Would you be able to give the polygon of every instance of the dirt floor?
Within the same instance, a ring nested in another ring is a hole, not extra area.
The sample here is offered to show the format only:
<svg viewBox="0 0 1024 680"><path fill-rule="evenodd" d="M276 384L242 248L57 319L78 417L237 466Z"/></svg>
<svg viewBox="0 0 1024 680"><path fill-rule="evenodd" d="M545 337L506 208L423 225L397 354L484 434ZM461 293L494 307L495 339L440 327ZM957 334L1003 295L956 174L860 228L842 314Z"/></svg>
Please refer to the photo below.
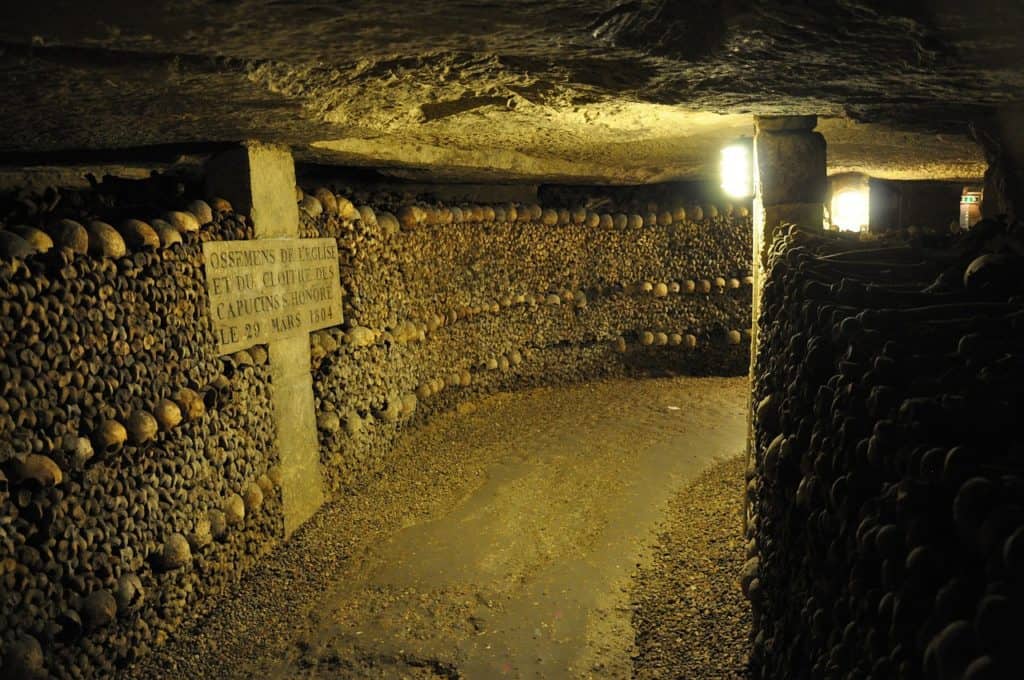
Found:
<svg viewBox="0 0 1024 680"><path fill-rule="evenodd" d="M737 605L736 573L742 560L739 509L743 470L735 462L745 438L746 378L672 378L640 381L618 380L492 396L461 415L447 414L401 440L390 473L360 495L333 502L268 559L212 614L131 669L129 677L162 678L477 678L734 677L748 627ZM679 611L662 601L679 585L701 595L685 598ZM675 663L703 668L701 676L671 672ZM702 572L682 581L672 571L679 568ZM700 625L681 623L679 619L696 615L699 600ZM663 616L671 634L652 631ZM704 542L712 547L706 558L694 559ZM671 554L679 544L684 548L679 561Z"/></svg>

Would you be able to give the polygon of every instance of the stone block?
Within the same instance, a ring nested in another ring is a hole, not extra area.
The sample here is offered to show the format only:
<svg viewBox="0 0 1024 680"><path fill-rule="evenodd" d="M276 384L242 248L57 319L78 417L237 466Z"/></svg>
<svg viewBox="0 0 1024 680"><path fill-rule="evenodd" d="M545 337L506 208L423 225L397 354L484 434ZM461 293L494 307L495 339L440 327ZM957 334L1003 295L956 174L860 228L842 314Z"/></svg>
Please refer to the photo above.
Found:
<svg viewBox="0 0 1024 680"><path fill-rule="evenodd" d="M315 417L308 336L304 334L297 337L276 340L268 346L272 377L272 388L276 416L277 438L282 476L281 485L286 537L317 511L324 501L320 463L320 453Z"/></svg>
<svg viewBox="0 0 1024 680"><path fill-rule="evenodd" d="M285 146L249 141L235 148L215 156L208 161L206 168L206 190L208 195L226 198L238 212L250 215L258 238L298 236L298 208L295 199L295 178L294 163L289 149Z"/></svg>
<svg viewBox="0 0 1024 680"><path fill-rule="evenodd" d="M826 141L820 133L783 132L779 133L761 133L755 139L755 149L758 183L763 201L766 206L778 204L824 202L827 188L826 159Z"/></svg>
<svg viewBox="0 0 1024 680"><path fill-rule="evenodd" d="M765 207L766 242L770 242L774 236L775 231L782 223L795 224L810 229L823 229L824 215L823 204L819 202L813 203L792 203L769 205Z"/></svg>
<svg viewBox="0 0 1024 680"><path fill-rule="evenodd" d="M755 132L810 132L817 126L817 115L804 115L802 116L755 116Z"/></svg>

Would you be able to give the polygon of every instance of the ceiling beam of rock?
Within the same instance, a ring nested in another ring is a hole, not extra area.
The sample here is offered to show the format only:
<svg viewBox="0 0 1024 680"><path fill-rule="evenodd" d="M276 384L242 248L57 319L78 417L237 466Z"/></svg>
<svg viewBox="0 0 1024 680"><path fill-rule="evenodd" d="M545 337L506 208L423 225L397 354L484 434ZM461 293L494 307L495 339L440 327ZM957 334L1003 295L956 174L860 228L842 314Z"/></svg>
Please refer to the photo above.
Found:
<svg viewBox="0 0 1024 680"><path fill-rule="evenodd" d="M778 3L732 0L466 3L455 0L405 4L382 13L380 3L258 0L137 3L123 0L6 4L0 11L0 82L7 104L0 113L0 154L129 148L255 138L291 144L300 160L370 166L415 179L431 173L454 180L510 179L630 183L709 177L717 144L752 131L751 114L820 114L830 143L830 170L860 169L895 178L959 179L979 176L984 169L984 156L967 135L968 123L1023 99L1024 5L998 1L834 0L812 3Z"/></svg>

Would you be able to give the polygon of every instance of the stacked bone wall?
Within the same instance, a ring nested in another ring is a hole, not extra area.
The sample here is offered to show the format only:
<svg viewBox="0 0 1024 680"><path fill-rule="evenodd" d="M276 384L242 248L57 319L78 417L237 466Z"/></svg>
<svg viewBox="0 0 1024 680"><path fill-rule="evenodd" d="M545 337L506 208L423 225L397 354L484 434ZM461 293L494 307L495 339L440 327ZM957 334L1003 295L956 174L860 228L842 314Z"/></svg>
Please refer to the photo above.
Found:
<svg viewBox="0 0 1024 680"><path fill-rule="evenodd" d="M749 363L750 274L750 221L741 211L692 206L644 216L522 205L477 206L399 205L354 206L320 190L322 202L303 196L302 227L307 235L338 239L346 324L313 335L314 384L323 462L329 485L335 491L353 488L386 468L388 451L398 433L439 411L471 407L472 401L491 392L540 385L565 384L603 376L660 373L744 375Z"/></svg>
<svg viewBox="0 0 1024 680"><path fill-rule="evenodd" d="M187 202L177 182L160 177L144 182L108 180L94 190L55 192L0 202L0 335L0 584L0 669L5 677L108 677L202 613L284 535L269 367L265 346L218 358L204 281L202 241L253 238L251 222L222 201ZM349 202L320 192L301 196L303 235L335 237L339 247L346 324L311 334L316 405L324 470L331 491L350 491L386 469L388 452L400 433L440 411L471 408L474 400L493 391L572 382L606 375L745 373L748 360L750 224L746 216L690 207L646 216L518 206L524 216L512 218L513 206L465 206L465 210L387 202L358 212Z"/></svg>
<svg viewBox="0 0 1024 680"><path fill-rule="evenodd" d="M0 673L4 677L109 677L114 669L145 653L237 579L284 534L279 493L273 481L276 459L268 367L264 348L223 360L217 357L202 271L202 239L245 237L251 230L245 218L192 203L194 214L178 211L159 221L137 204L125 206L116 195L66 192L49 210L45 196L18 208L0 231L0 517ZM122 234L91 223L94 219L118 226ZM147 228L124 221L125 217L147 219Z"/></svg>
<svg viewBox="0 0 1024 680"><path fill-rule="evenodd" d="M1020 282L1020 227L987 220L966 234L951 238L945 225L908 243L894 237L867 243L794 231L773 244L763 296L755 392L756 448L749 472L750 540L742 584L753 604L755 678L1018 678L1020 666L1019 613L1024 602L1024 464L1017 439L1024 372L1020 349L1024 335L1024 290Z"/></svg>

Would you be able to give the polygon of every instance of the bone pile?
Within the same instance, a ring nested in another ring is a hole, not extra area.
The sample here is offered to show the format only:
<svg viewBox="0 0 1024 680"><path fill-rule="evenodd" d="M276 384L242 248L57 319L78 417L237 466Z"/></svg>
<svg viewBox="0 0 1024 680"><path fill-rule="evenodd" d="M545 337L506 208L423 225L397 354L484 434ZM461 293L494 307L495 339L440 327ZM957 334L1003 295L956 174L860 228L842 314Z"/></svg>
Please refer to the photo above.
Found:
<svg viewBox="0 0 1024 680"><path fill-rule="evenodd" d="M43 195L0 199L0 620L0 678L107 678L201 614L283 536L268 350L262 345L219 358L208 310L201 242L254 238L252 223L221 199L194 200L174 179L156 177L142 182L108 179L90 191L48 191ZM345 493L386 469L388 452L399 434L441 411L471 408L471 402L491 392L657 370L701 374L746 372L750 304L750 224L747 216L711 207L613 213L523 205L441 205L388 200L370 208L323 189L296 192L304 236L332 236L339 244L346 324L311 334L317 422L328 490Z"/></svg>
<svg viewBox="0 0 1024 680"><path fill-rule="evenodd" d="M201 239L244 237L252 228L223 201L185 203L176 209L116 218L117 203L72 207L70 198L52 212L38 211L29 223L11 224L0 230L0 619L0 677L106 677L162 641L184 621L201 613L213 595L223 592L284 534L275 476L276 453L265 347L218 359L209 319L202 267ZM104 220L92 210L107 210L112 216Z"/></svg>
<svg viewBox="0 0 1024 680"><path fill-rule="evenodd" d="M694 374L744 374L749 363L750 267L750 221L737 210L730 216L714 207L668 210L652 217L517 204L448 206L428 203L357 205L325 188L298 195L303 234L337 239L344 296L344 326L312 334L314 384L324 468L332 490L350 490L384 469L396 435L435 413L461 407L494 391L573 382L609 375L635 375L652 369Z"/></svg>
<svg viewBox="0 0 1024 680"><path fill-rule="evenodd" d="M763 297L756 388L756 447L749 475L749 558L741 581L755 616L754 671L758 678L1014 678L1020 663L1019 613L1024 601L1024 459L1016 433L1024 389L1024 292L1019 273L1024 262L1020 228L987 219L965 234L954 237L916 232L909 241L864 242L791 230L772 245Z"/></svg>

